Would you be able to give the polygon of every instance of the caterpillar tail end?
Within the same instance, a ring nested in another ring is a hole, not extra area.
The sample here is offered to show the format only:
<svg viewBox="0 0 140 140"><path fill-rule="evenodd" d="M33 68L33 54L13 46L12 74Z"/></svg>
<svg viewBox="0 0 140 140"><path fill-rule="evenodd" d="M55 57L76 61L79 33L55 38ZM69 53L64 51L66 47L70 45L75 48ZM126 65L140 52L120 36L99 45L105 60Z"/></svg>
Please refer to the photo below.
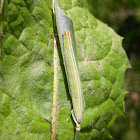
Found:
<svg viewBox="0 0 140 140"><path fill-rule="evenodd" d="M81 128L80 124L76 124L76 131L80 131L81 129Z"/></svg>
<svg viewBox="0 0 140 140"><path fill-rule="evenodd" d="M74 140L79 140L79 135L81 128L80 124L78 123L75 117L73 110L72 111L72 116L76 124L76 129L75 133Z"/></svg>

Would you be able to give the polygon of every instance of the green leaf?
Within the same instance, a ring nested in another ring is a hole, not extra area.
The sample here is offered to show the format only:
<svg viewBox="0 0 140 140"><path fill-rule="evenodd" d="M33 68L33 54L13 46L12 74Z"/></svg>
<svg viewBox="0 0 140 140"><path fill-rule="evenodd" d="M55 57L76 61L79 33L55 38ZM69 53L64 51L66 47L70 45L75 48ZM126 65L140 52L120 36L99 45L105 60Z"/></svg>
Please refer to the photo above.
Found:
<svg viewBox="0 0 140 140"><path fill-rule="evenodd" d="M53 56L54 52L53 23L52 12L53 6L51 0L5 0L3 11L2 10L3 34L7 37L4 37L1 46L0 93L0 139L5 140L18 140L33 139L40 140L51 139L52 115L53 98L54 60ZM125 94L124 85L124 76L125 70L130 66L125 52L122 47L122 37L118 36L113 30L103 23L92 16L86 8L86 4L85 0L81 1L63 0L57 0L58 4L68 17L72 19L74 27L77 51L78 64L81 78L84 97L86 106L83 114L82 127L80 134L80 140L106 139L112 136L109 132L116 118L123 115L123 102ZM74 130L75 125L71 116L71 99L69 95L65 72L62 62L62 58L59 56L60 61L58 72L59 81L58 102L57 133L57 137L59 140L63 139L74 139Z"/></svg>

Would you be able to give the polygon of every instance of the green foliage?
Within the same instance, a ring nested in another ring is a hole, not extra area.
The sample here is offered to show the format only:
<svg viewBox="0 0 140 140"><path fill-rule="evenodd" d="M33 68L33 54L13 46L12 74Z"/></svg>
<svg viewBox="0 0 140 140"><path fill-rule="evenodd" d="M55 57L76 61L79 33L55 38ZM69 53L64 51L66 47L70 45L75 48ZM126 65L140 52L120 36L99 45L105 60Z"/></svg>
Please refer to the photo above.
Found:
<svg viewBox="0 0 140 140"><path fill-rule="evenodd" d="M16 140L33 139L39 139L43 140L47 139L51 139L51 121L53 85L54 68L53 67L53 30L52 7L52 1L48 0L33 1L11 0L5 2L5 7L3 13L3 31L6 36L3 40L1 48L1 71L0 102L0 139L5 140L18 139ZM85 9L86 5L84 0L74 2L70 0L57 0L58 4L73 21L75 33L77 48L78 62L84 97L86 106L82 122L82 128L80 134L80 140L89 139L87 140L100 139L105 139L111 136L109 131L117 117L123 114L123 102L125 94L124 87L124 72L129 66L128 60L126 54L121 46L122 38L116 34L113 30L95 18ZM71 115L71 103L64 70L60 57L59 74L59 88L57 128L58 139L73 139L74 135L74 124Z"/></svg>
<svg viewBox="0 0 140 140"><path fill-rule="evenodd" d="M140 30L140 8L140 1L138 0L103 0L105 1L99 0L87 0L88 4L88 8L89 10L95 17L108 24L120 35L124 37L123 46L125 50L126 50L129 57L131 52L136 52L136 53L140 52L139 46Z"/></svg>
<svg viewBox="0 0 140 140"><path fill-rule="evenodd" d="M88 2L88 7L91 13L97 18L98 18L111 26L120 35L124 37L123 44L123 46L126 51L131 63L132 69L126 72L125 81L125 87L128 92L129 92L126 97L125 104L126 111L125 114L125 119L124 117L117 119L111 134L113 135L115 140L125 140L127 139L132 140L136 140L140 139L140 118L139 120L140 112L139 110L140 106L140 75L140 44L140 40L139 42L140 34L140 1L138 0L105 0L102 2L101 0L95 1L97 0L87 0Z"/></svg>

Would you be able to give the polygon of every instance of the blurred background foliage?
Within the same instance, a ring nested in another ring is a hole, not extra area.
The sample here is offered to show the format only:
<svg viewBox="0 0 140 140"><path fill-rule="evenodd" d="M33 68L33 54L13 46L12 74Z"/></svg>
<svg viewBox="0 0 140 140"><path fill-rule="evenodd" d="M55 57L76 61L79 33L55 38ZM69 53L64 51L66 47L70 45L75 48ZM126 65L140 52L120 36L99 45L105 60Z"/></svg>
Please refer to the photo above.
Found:
<svg viewBox="0 0 140 140"><path fill-rule="evenodd" d="M126 94L125 101L125 117L121 117L117 119L113 128L112 131L113 140L140 140L140 0L87 0L88 4L88 8L89 10L94 16L102 21L107 24L115 30L120 36L124 37L123 44L123 46L126 52L130 62L132 69L128 69L126 72L125 77L125 89L127 90L128 94Z"/></svg>

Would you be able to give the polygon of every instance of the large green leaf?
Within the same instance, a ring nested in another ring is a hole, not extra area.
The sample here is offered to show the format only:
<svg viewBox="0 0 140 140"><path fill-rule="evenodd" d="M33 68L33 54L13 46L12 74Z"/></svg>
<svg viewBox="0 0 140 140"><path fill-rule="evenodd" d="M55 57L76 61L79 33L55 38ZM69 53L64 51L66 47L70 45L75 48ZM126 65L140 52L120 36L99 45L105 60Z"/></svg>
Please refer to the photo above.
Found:
<svg viewBox="0 0 140 140"><path fill-rule="evenodd" d="M51 139L51 130L52 126L51 122L52 118L53 94L54 64L53 52L54 54L53 21L52 12L53 6L51 0L5 0L2 16L3 31L6 36L3 40L1 46L1 66L0 73L1 77L0 96L0 139L5 140L26 140L24 139L33 140L40 140ZM109 27L93 17L86 9L86 2L77 0L57 0L58 4L65 13L72 19L74 26L77 49L78 64L81 78L83 91L86 107L83 115L82 128L80 134L80 140L89 139L87 140L100 139L105 139L111 136L109 131L117 117L123 115L123 102L125 94L124 85L124 76L125 70L129 67L129 63L126 54L121 46L122 42L122 37L119 36ZM58 105L57 130L57 139L62 140L69 139L73 140L75 125L71 116L71 101L68 89L65 72L63 67L61 55L59 55L60 59L58 75L59 79Z"/></svg>

